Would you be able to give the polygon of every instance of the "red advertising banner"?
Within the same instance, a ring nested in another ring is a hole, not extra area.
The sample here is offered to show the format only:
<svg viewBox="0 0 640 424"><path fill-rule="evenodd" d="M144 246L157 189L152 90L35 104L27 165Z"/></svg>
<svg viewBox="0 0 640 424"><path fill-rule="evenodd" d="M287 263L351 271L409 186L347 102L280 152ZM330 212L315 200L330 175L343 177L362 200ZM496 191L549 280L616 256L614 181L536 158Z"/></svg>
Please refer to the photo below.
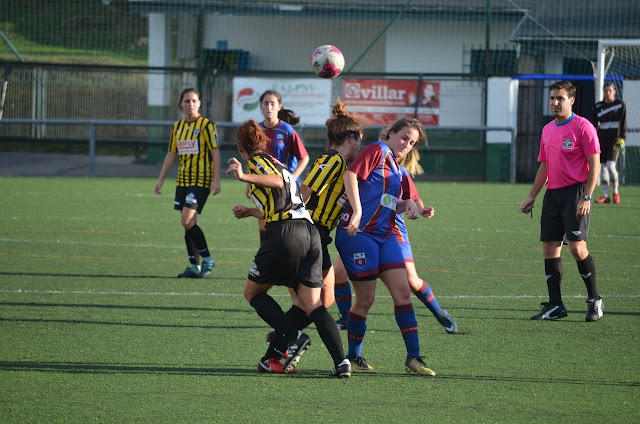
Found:
<svg viewBox="0 0 640 424"><path fill-rule="evenodd" d="M417 103L417 118L424 126L437 126L439 122L439 105L440 83L430 81L422 81L420 88L421 96L417 95L419 82L414 80L382 80L360 79L344 79L343 84L343 101L348 104L348 110L357 114L359 118L369 125L387 125L392 124L400 118L406 116L415 117Z"/></svg>

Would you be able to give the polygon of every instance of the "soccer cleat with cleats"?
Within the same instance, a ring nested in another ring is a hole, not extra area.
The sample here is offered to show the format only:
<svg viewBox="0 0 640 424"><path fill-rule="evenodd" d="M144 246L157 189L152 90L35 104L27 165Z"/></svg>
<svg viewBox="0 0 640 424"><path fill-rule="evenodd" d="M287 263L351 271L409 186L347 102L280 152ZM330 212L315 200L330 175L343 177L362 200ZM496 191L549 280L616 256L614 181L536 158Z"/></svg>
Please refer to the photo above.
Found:
<svg viewBox="0 0 640 424"><path fill-rule="evenodd" d="M339 330L346 330L347 328L347 318L342 316L341 315L337 321L336 319L336 324Z"/></svg>
<svg viewBox="0 0 640 424"><path fill-rule="evenodd" d="M594 202L599 204L606 203L610 203L610 199L608 196L604 196L604 195L599 198L595 200L594 201Z"/></svg>
<svg viewBox="0 0 640 424"><path fill-rule="evenodd" d="M620 197L618 193L615 193L613 196L613 203L615 204L619 204L620 202Z"/></svg>
<svg viewBox="0 0 640 424"><path fill-rule="evenodd" d="M278 359L274 358L270 358L268 359L262 359L258 364L258 371L265 373L284 374L292 374L297 372L296 368L292 368L285 373L283 364Z"/></svg>
<svg viewBox="0 0 640 424"><path fill-rule="evenodd" d="M210 260L204 257L201 265L201 269L198 277L202 278L206 277L211 274L212 269L215 267L215 262L214 258L209 256Z"/></svg>
<svg viewBox="0 0 640 424"><path fill-rule="evenodd" d="M299 331L297 339L293 343L289 345L289 356L286 360L284 364L284 368L285 372L288 372L292 369L296 369L302 355L311 344L311 340L308 335Z"/></svg>
<svg viewBox="0 0 640 424"><path fill-rule="evenodd" d="M418 357L414 358L407 358L405 362L405 368L407 372L415 372L422 376L436 376L435 372L429 368L427 366L422 357Z"/></svg>
<svg viewBox="0 0 640 424"><path fill-rule="evenodd" d="M351 367L353 373L370 374L377 374L376 370L369 364L366 362L365 358L360 356L350 361Z"/></svg>
<svg viewBox="0 0 640 424"><path fill-rule="evenodd" d="M603 303L600 297L599 299L587 299L588 310L585 319L586 322L593 322L599 320L603 315Z"/></svg>
<svg viewBox="0 0 640 424"><path fill-rule="evenodd" d="M457 332L458 328L456 321L444 310L442 310L441 315L437 317L438 321L442 326L448 334L453 334Z"/></svg>
<svg viewBox="0 0 640 424"><path fill-rule="evenodd" d="M542 302L541 305L542 308L541 312L535 315L530 318L532 320L554 320L566 317L568 316L568 314L564 305L565 304L558 305L554 305L547 302Z"/></svg>
<svg viewBox="0 0 640 424"><path fill-rule="evenodd" d="M177 275L177 278L200 278L200 271L197 265L189 265L191 266L187 267L183 273Z"/></svg>
<svg viewBox="0 0 640 424"><path fill-rule="evenodd" d="M331 371L330 376L333 378L348 378L351 376L352 370L351 364L349 360L345 359L336 367Z"/></svg>

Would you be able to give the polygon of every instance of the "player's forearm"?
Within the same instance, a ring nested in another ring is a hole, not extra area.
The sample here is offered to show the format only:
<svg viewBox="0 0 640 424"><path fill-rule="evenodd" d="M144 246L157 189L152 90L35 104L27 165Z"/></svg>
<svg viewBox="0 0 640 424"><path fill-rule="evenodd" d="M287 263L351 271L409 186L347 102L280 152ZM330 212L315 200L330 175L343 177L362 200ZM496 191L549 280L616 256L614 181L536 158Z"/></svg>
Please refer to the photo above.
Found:
<svg viewBox="0 0 640 424"><path fill-rule="evenodd" d="M281 188L284 186L284 182L283 178L278 175L272 174L256 175L258 174L243 174L240 180L257 186L268 188Z"/></svg>
<svg viewBox="0 0 640 424"><path fill-rule="evenodd" d="M300 177L300 176L304 171L309 162L309 156L305 156L307 157L300 158L298 162L298 166L296 168L293 172L293 174L296 178Z"/></svg>
<svg viewBox="0 0 640 424"><path fill-rule="evenodd" d="M219 148L216 148L211 151L214 172L213 175L213 181L219 182L220 180L220 176L221 158L219 150Z"/></svg>
<svg viewBox="0 0 640 424"><path fill-rule="evenodd" d="M357 176L354 172L347 170L343 176L345 192L351 207L355 211L361 211L361 206L358 187L358 183Z"/></svg>
<svg viewBox="0 0 640 424"><path fill-rule="evenodd" d="M545 162L541 162L538 170L533 184L528 197L535 199L543 187L547 180L547 166Z"/></svg>
<svg viewBox="0 0 640 424"><path fill-rule="evenodd" d="M587 158L587 162L589 163L590 167L587 180L585 184L585 189L584 194L592 195L597 185L601 169L600 158L600 154L596 154Z"/></svg>

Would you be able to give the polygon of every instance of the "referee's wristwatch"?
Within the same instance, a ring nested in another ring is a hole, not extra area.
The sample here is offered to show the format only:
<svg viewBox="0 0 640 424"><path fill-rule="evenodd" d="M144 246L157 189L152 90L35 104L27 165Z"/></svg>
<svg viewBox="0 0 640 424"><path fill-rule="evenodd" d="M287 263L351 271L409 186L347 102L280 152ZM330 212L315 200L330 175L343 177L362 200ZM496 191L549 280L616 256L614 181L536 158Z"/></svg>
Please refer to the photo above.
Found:
<svg viewBox="0 0 640 424"><path fill-rule="evenodd" d="M592 195L589 195L587 194L582 196L583 199L588 201L592 200Z"/></svg>

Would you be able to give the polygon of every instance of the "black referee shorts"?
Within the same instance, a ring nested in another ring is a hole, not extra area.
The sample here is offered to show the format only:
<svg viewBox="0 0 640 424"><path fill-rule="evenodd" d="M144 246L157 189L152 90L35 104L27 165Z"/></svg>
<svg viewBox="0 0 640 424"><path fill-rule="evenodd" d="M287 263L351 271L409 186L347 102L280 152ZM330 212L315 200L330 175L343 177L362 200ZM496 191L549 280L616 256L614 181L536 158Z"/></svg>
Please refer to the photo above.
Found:
<svg viewBox="0 0 640 424"><path fill-rule="evenodd" d="M547 190L544 197L541 218L541 230L540 241L545 242L562 241L565 235L568 241L586 241L588 236L590 221L590 214L583 216L577 216L577 206L578 202L584 193L585 184L576 184L568 187L556 189Z"/></svg>
<svg viewBox="0 0 640 424"><path fill-rule="evenodd" d="M264 284L280 285L294 288L301 284L310 287L324 287L322 280L322 250L320 236L314 224L304 219L294 219L290 220L266 223L266 234L250 268L248 279L257 283Z"/></svg>

